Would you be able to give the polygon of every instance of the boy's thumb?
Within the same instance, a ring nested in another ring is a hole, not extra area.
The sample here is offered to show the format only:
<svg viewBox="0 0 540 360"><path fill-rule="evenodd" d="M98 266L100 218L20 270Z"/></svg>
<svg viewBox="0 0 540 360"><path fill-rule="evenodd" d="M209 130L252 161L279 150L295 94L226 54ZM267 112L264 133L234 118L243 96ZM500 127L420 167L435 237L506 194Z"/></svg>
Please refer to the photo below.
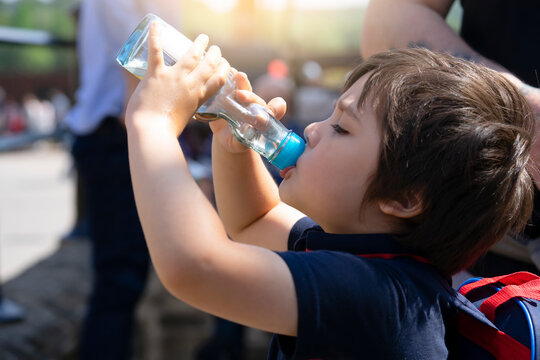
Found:
<svg viewBox="0 0 540 360"><path fill-rule="evenodd" d="M162 29L159 23L153 22L150 27L150 30L148 38L148 71L152 71L157 68L163 66L164 62L163 57L161 37L162 33Z"/></svg>

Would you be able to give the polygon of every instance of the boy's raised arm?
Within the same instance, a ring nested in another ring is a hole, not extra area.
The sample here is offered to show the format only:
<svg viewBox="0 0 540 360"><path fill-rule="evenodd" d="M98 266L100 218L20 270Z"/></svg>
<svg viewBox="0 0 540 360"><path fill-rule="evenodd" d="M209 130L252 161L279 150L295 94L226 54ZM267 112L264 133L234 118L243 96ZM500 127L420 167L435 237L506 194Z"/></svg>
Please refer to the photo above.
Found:
<svg viewBox="0 0 540 360"><path fill-rule="evenodd" d="M214 209L191 176L176 138L199 105L220 88L230 70L217 47L210 47L201 61L208 39L199 37L188 53L173 67L165 67L156 27L152 27L149 44L149 64L147 73L132 97L128 106L126 117L131 172L137 207L153 263L162 282L171 293L187 303L212 314L259 329L287 335L296 335L298 314L295 288L291 273L282 258L274 252L255 246L236 243L229 240L222 222Z"/></svg>
<svg viewBox="0 0 540 360"><path fill-rule="evenodd" d="M214 133L212 148L213 177L218 211L229 236L235 241L257 245L270 249L282 251L287 250L287 241L290 230L296 221L304 215L295 209L281 202L277 185L266 168L260 156L253 151L249 150L234 139L224 120L210 124ZM256 101L264 105L263 100L252 94L250 85L244 74L236 74L235 78L238 88L246 90L238 92L237 99L241 102L251 102ZM284 115L286 105L282 98L272 100L267 106L278 119Z"/></svg>

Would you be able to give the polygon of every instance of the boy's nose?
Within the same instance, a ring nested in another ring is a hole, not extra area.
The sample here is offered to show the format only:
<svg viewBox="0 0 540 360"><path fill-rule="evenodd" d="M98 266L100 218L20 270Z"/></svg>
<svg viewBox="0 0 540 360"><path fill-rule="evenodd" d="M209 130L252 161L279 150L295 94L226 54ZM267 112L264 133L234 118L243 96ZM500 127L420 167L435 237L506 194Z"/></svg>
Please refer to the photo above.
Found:
<svg viewBox="0 0 540 360"><path fill-rule="evenodd" d="M317 134L316 130L318 122L313 122L315 123L312 123L307 126L306 127L304 131L304 137L306 141L307 146L309 147L313 147L316 143L318 137Z"/></svg>

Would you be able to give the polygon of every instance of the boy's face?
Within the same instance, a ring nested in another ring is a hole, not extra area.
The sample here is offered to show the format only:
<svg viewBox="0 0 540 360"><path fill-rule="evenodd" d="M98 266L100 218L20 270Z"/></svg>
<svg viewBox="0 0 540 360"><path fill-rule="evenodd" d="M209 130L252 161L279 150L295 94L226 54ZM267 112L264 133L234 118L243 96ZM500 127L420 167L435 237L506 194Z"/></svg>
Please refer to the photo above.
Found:
<svg viewBox="0 0 540 360"><path fill-rule="evenodd" d="M376 205L368 203L361 209L362 201L372 177L376 173L381 145L381 133L380 124L372 108L372 100L368 97L361 109L357 106L367 75L363 75L354 85L341 95L330 118L320 122L310 124L305 131L307 145L305 151L299 159L295 168L287 172L280 186L280 195L283 201L305 213L318 223L325 231L335 233L370 232L378 230L372 227L378 220L373 217L381 216Z"/></svg>

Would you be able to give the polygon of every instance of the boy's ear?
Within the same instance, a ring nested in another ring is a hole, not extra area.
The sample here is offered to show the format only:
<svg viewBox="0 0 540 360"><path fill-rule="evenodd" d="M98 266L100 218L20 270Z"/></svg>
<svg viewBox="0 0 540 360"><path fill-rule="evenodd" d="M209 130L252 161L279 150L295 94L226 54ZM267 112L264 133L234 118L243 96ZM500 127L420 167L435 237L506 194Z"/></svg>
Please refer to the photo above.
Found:
<svg viewBox="0 0 540 360"><path fill-rule="evenodd" d="M423 205L422 200L420 195L416 193L411 193L406 196L402 196L396 199L387 199L379 200L379 208L384 214L393 216L399 218L406 219L414 217L420 214L423 210Z"/></svg>

